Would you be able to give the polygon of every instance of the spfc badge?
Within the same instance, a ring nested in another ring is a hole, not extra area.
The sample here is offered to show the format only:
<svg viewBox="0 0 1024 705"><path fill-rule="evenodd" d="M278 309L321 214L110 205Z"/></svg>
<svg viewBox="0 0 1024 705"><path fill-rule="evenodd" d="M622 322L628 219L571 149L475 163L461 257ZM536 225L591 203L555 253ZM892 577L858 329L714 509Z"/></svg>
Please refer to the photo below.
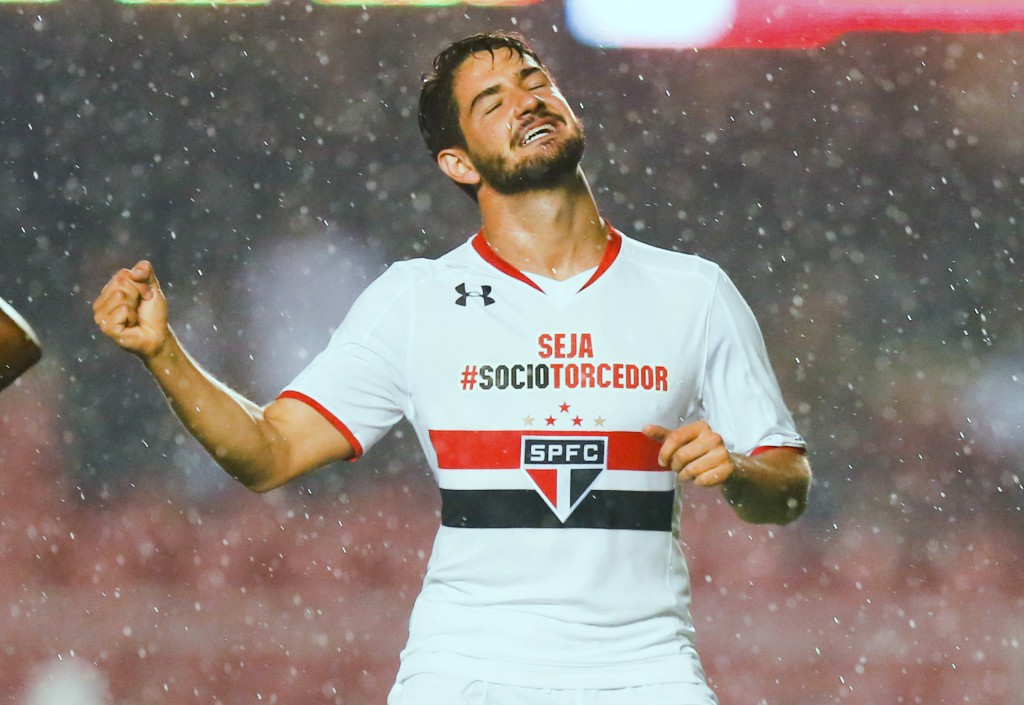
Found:
<svg viewBox="0 0 1024 705"><path fill-rule="evenodd" d="M599 476L607 467L607 438L590 436L524 436L522 438L522 468L529 477L540 495L563 524L588 495L591 488Z"/></svg>

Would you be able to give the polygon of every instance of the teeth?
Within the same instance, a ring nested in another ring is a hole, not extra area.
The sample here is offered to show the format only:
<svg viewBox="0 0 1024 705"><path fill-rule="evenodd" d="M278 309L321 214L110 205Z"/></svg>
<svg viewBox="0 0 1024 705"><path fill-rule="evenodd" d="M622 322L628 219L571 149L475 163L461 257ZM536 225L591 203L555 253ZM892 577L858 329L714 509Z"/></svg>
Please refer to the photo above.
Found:
<svg viewBox="0 0 1024 705"><path fill-rule="evenodd" d="M528 132L524 138L522 144L524 145L528 144L537 138L552 131L552 127L548 125L543 125Z"/></svg>

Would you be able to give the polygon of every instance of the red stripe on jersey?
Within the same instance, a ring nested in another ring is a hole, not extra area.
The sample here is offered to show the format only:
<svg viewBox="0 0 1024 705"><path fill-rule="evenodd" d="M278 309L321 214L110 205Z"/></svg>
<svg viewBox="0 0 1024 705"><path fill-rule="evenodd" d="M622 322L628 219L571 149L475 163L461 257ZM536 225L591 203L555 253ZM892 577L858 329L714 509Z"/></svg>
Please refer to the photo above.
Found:
<svg viewBox="0 0 1024 705"><path fill-rule="evenodd" d="M612 470L649 471L666 471L657 464L660 444L637 432L616 432L562 431L558 432L502 431L471 431L431 430L429 434L438 458L438 464L441 469L457 470L462 469L475 470L516 469L522 467L522 440L523 436L536 437L604 437L608 439L607 467Z"/></svg>
<svg viewBox="0 0 1024 705"><path fill-rule="evenodd" d="M310 397L299 392L289 390L281 393L277 398L290 398L304 403L318 412L342 434L352 447L355 453L353 460L358 459L363 453L363 448L350 429L344 423L318 402Z"/></svg>

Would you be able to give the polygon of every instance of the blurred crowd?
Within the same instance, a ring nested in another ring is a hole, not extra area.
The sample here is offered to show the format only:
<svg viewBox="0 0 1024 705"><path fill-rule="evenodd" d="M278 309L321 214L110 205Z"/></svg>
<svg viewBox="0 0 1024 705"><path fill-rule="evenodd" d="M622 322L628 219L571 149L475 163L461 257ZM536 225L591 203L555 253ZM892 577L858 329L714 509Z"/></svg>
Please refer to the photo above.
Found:
<svg viewBox="0 0 1024 705"><path fill-rule="evenodd" d="M749 527L735 519L714 493L689 492L683 537L690 561L699 647L722 703L1016 703L1024 696L1024 593L1020 547L1024 542L1024 231L1024 147L1020 36L852 35L829 47L808 50L664 52L586 49L565 34L557 1L500 11L469 7L397 9L277 4L265 7L157 7L65 2L0 7L0 294L31 322L43 345L44 359L0 399L0 702L73 705L168 703L383 703L435 529L438 498L412 434L404 423L357 464L330 468L267 495L250 495L221 473L176 422L142 367L94 332L89 303L116 268L149 258L169 295L172 325L200 362L247 395L266 402L321 348L357 293L393 260L440 255L474 233L473 205L431 165L415 126L419 75L448 40L485 28L519 29L532 39L585 121L589 143L584 165L605 216L622 231L657 245L700 254L721 263L754 308L816 473L809 512L790 527Z"/></svg>

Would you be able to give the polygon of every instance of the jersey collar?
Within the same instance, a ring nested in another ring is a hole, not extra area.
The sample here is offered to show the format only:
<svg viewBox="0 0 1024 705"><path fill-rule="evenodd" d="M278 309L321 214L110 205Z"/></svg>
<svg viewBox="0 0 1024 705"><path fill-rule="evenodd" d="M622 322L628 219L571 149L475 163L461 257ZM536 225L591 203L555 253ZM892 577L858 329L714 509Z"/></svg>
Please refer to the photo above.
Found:
<svg viewBox="0 0 1024 705"><path fill-rule="evenodd" d="M543 289L536 283L522 272L501 258L491 247L484 237L483 230L480 230L471 240L472 247L486 262L508 276L518 280L543 293ZM607 223L608 233L608 242L602 259L594 273L583 285L577 293L581 292L592 284L606 272L617 258L622 246L622 234Z"/></svg>

